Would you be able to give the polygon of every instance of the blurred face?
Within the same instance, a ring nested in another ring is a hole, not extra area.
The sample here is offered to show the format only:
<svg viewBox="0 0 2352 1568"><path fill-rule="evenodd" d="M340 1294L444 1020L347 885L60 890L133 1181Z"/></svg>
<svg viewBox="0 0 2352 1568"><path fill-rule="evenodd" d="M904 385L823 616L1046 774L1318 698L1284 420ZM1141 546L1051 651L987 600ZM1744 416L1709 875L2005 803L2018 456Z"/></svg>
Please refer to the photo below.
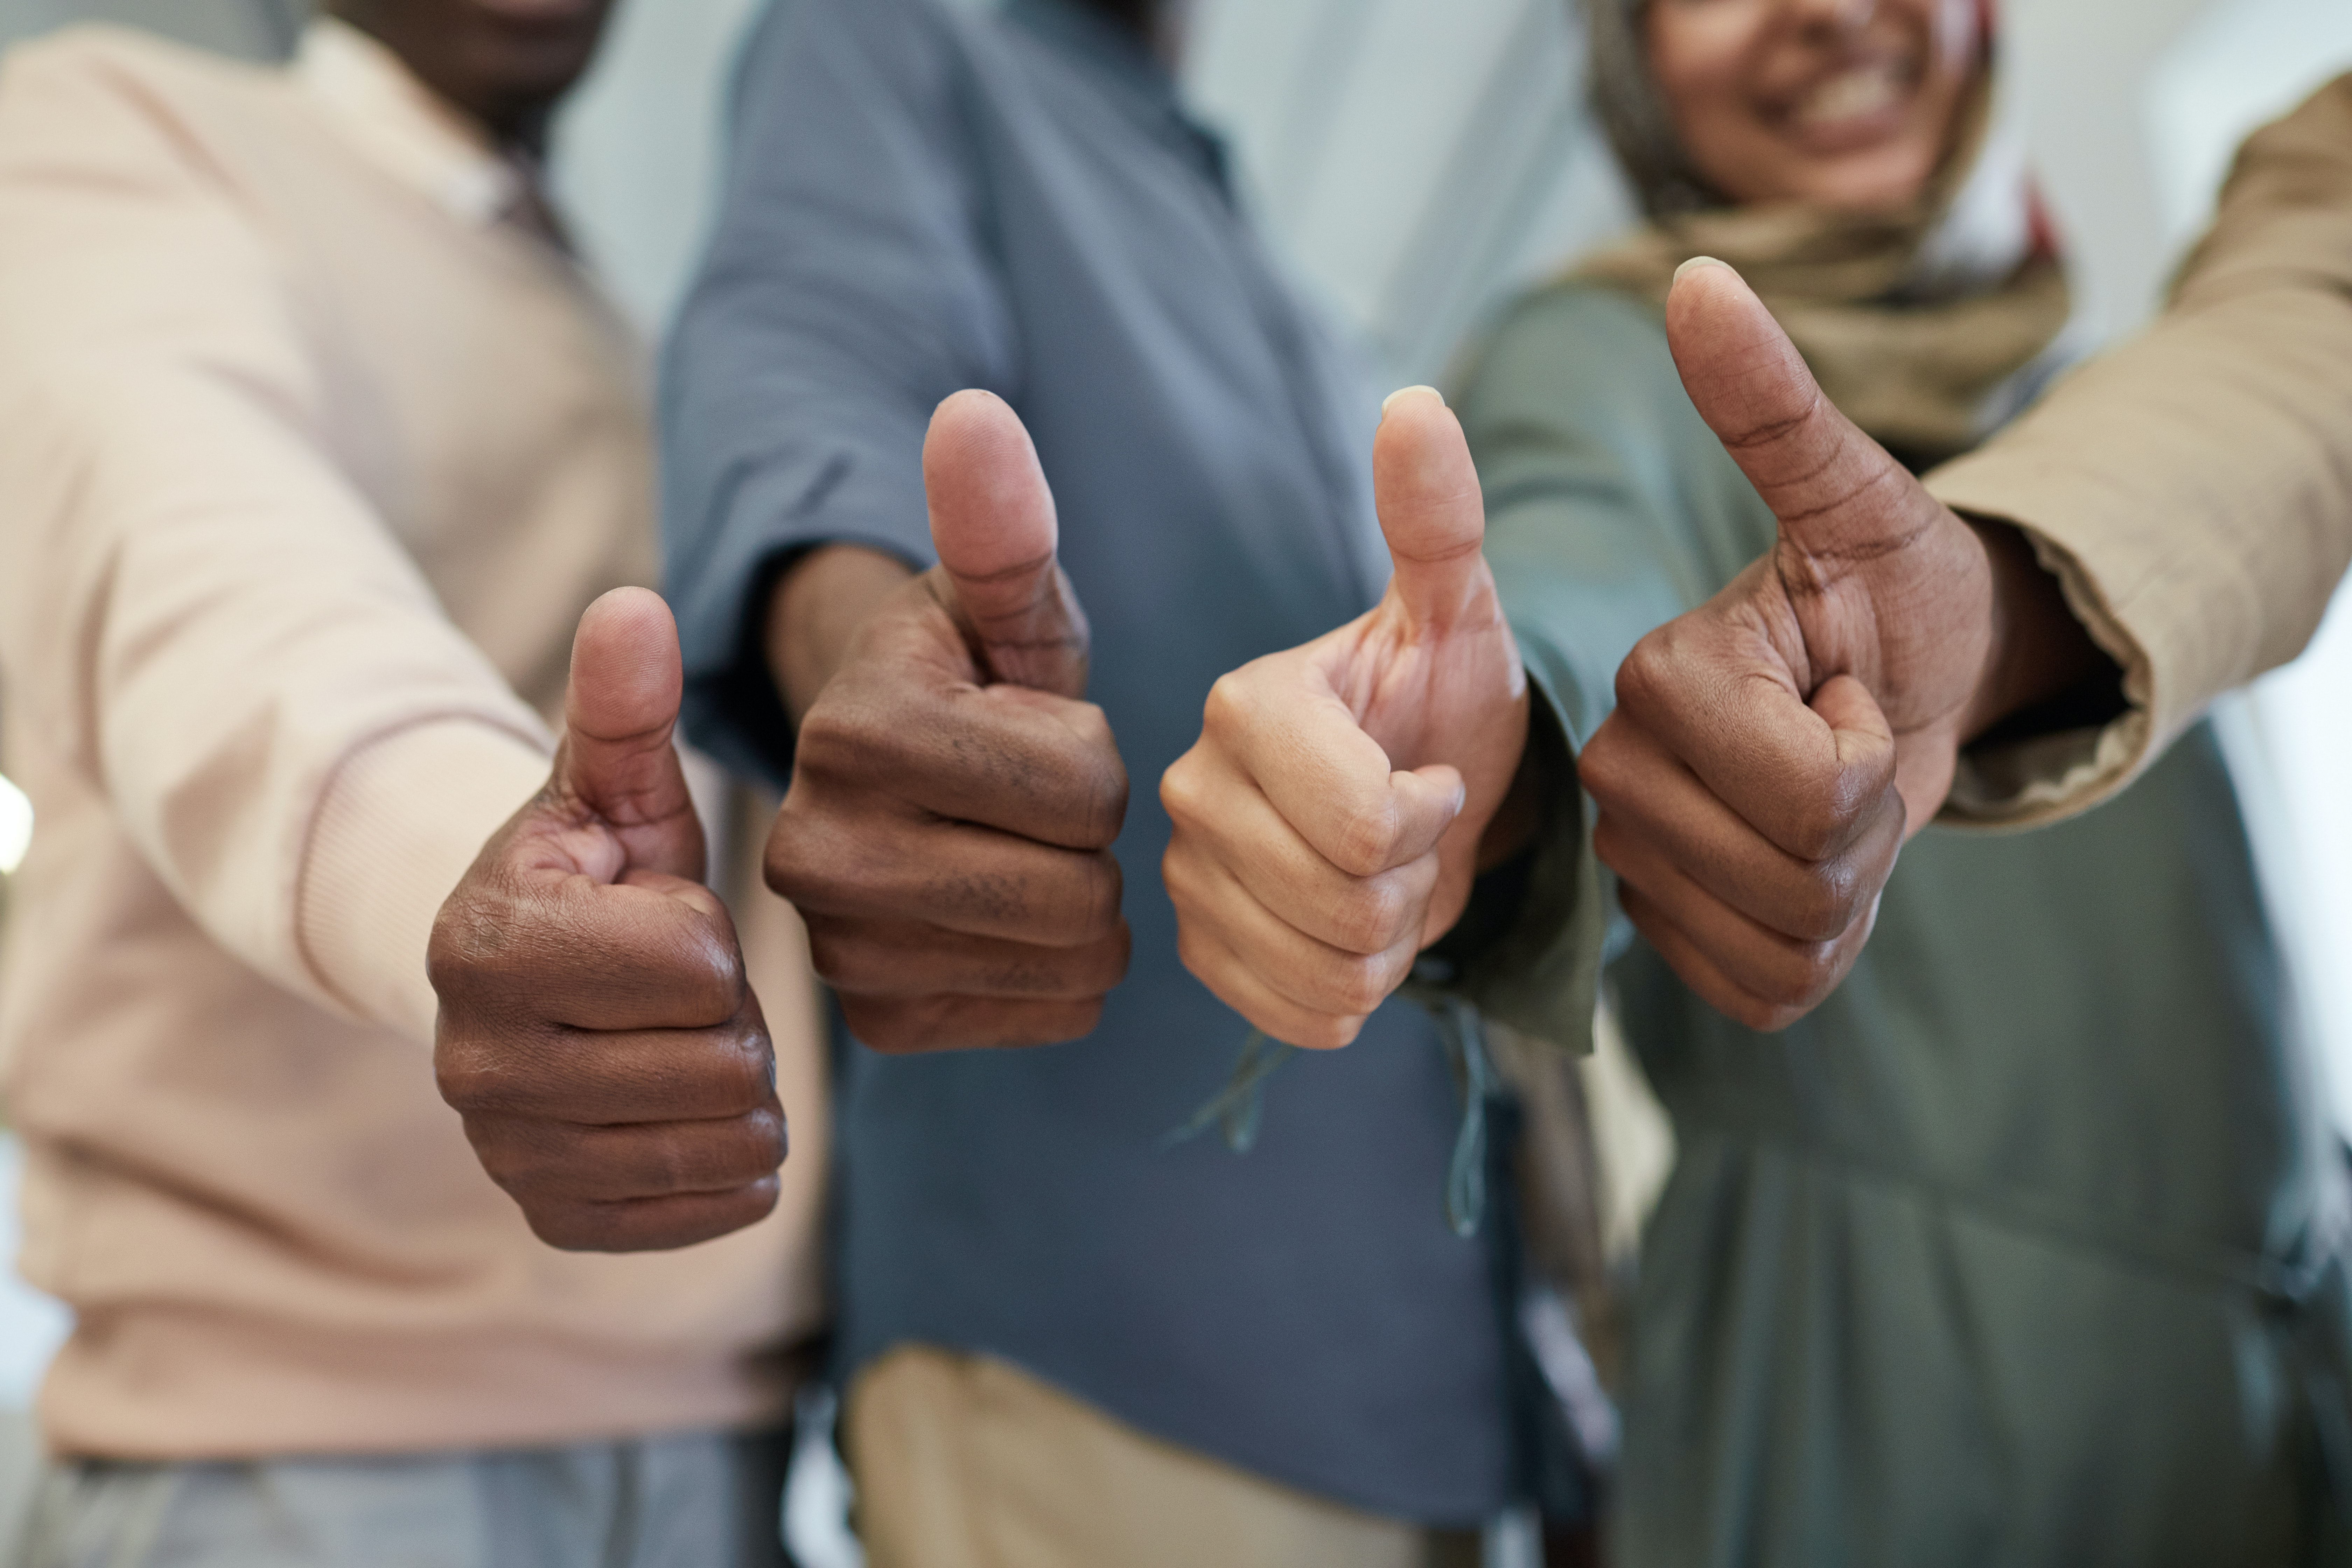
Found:
<svg viewBox="0 0 2352 1568"><path fill-rule="evenodd" d="M329 0L332 12L389 46L427 86L487 125L503 141L538 147L553 105L579 80L593 58L614 0Z"/></svg>
<svg viewBox="0 0 2352 1568"><path fill-rule="evenodd" d="M1685 150L1701 175L1735 204L1794 201L1843 209L1897 208L1917 198L1940 163L1982 58L1979 0L1650 0L1644 25L1651 68Z"/></svg>

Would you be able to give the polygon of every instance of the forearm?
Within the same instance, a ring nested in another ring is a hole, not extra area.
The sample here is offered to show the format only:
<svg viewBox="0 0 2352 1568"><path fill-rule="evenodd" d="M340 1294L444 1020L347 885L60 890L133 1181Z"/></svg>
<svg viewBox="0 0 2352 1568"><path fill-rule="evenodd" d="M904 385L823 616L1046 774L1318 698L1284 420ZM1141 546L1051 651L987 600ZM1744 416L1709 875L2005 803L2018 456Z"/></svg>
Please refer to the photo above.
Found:
<svg viewBox="0 0 2352 1568"><path fill-rule="evenodd" d="M2102 650L2067 605L2060 579L2041 565L2031 542L2017 528L1995 521L1967 519L1986 550L1991 584L1990 613L1990 648L1975 697L1959 732L1963 746L2074 694L2105 689L2113 695L2107 706L2120 712L2122 669Z"/></svg>
<svg viewBox="0 0 2352 1568"><path fill-rule="evenodd" d="M427 977L426 951L436 914L491 837L547 781L548 752L531 739L472 720L422 724L383 738L345 760L323 791L301 862L296 914L301 952L322 986L352 1013L430 1046L437 1004Z"/></svg>
<svg viewBox="0 0 2352 1568"><path fill-rule="evenodd" d="M2122 668L2128 710L2089 752L2011 766L1968 810L1976 818L2021 826L2085 808L2122 787L2216 696L2295 656L2316 626L2352 552L2352 78L2248 143L2213 231L2185 270L2172 311L2143 338L2085 367L1984 450L1929 476L1928 488L1950 507L2025 529L2065 584L2070 612Z"/></svg>
<svg viewBox="0 0 2352 1568"><path fill-rule="evenodd" d="M793 724L796 727L839 668L855 634L878 605L913 574L912 569L897 557L862 546L834 544L814 548L791 564L779 578L769 600L764 642L770 668Z"/></svg>

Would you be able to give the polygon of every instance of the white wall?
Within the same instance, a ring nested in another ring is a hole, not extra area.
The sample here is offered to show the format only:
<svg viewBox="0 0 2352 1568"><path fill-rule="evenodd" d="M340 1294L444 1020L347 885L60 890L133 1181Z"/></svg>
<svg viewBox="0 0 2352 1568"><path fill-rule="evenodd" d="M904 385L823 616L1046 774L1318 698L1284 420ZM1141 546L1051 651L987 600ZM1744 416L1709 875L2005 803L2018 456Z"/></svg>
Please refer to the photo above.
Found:
<svg viewBox="0 0 2352 1568"><path fill-rule="evenodd" d="M2218 716L2246 802L2266 886L2296 978L2303 1016L2321 1054L2338 1126L2352 1132L2352 816L2344 809L2352 774L2352 616L2340 595L2336 609L2305 658L2226 705ZM2119 289L2155 284L2204 225L2234 148L2245 133L2292 107L2316 86L2352 67L2352 5L2343 0L2226 0L2201 9L2152 59L2133 130L2141 139L2145 209L2135 216L2135 235L2149 247L2145 259L2118 257L2106 264Z"/></svg>
<svg viewBox="0 0 2352 1568"><path fill-rule="evenodd" d="M705 242L721 172L727 93L737 42L762 0L623 0L598 68L568 107L557 132L554 174L560 197L574 217L582 244L595 258L626 306L650 333L668 321Z"/></svg>

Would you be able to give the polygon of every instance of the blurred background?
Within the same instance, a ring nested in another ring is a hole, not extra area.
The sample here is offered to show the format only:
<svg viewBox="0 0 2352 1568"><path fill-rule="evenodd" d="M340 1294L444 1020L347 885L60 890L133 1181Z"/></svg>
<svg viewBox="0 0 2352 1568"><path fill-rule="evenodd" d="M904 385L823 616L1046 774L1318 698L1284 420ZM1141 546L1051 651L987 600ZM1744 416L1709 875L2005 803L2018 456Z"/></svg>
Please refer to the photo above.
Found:
<svg viewBox="0 0 2352 1568"><path fill-rule="evenodd" d="M1232 136L1245 184L1306 286L1364 342L1393 382L1442 381L1463 342L1506 294L1613 233L1632 210L1583 101L1581 36L1568 0L1202 0L1189 87L1202 116ZM2200 228L2239 138L2352 63L2352 6L2342 0L2017 0L2005 18L2012 86L2024 99L2047 194L2065 233L2082 301L2081 330L2096 341L2127 332L2147 318L2184 247ZM720 164L726 86L734 46L763 0L626 0L604 62L561 130L556 174L584 247L649 333L657 332L680 295L705 233ZM2297 965L2304 1016L2333 1068L2336 1117L2352 1130L2352 815L2341 807L2352 765L2352 615L2340 607L2310 656L2232 704L2223 720L2282 931ZM299 29L304 0L0 0L0 47L73 20L121 20L257 59L281 54ZM0 1410L24 1407L64 1326L62 1314L0 1270ZM35 825L16 791L0 784L0 896ZM15 1258L14 1150L0 1130L0 1264Z"/></svg>

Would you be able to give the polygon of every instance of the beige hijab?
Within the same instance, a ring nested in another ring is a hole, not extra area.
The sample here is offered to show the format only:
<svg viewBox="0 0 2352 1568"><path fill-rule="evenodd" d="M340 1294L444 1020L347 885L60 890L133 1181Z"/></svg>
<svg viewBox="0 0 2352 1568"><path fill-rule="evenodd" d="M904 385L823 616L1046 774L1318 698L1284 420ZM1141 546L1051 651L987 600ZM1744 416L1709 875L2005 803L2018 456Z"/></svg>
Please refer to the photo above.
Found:
<svg viewBox="0 0 2352 1568"><path fill-rule="evenodd" d="M1651 220L1641 230L1578 264L1571 278L1624 289L1663 304L1676 268L1692 256L1709 255L1737 267L1790 334L1832 400L1872 436L1916 465L1929 464L1969 449L2021 408L2057 369L2072 303L2062 264L2037 234L2022 129L2002 102L1992 70L1982 73L1945 165L1914 208L1885 214L1839 213L1785 203L1737 208L1714 194L1688 161L1648 69L1641 24L1645 0L1591 0L1595 103Z"/></svg>

